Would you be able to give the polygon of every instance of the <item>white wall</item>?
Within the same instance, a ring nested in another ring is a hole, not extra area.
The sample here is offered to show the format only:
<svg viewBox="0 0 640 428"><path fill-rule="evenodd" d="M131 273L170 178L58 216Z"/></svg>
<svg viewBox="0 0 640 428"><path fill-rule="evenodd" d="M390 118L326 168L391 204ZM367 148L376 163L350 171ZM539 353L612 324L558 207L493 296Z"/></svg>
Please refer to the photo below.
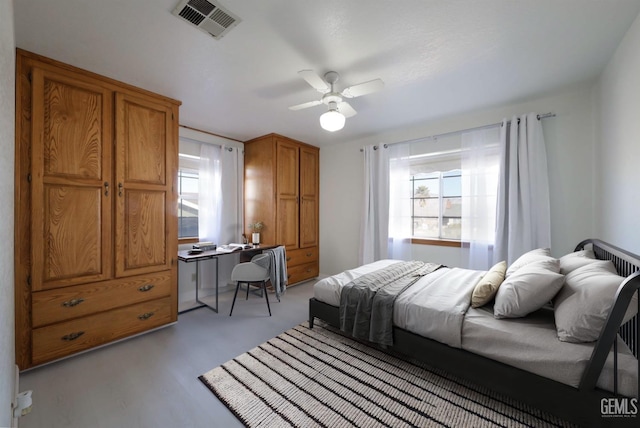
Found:
<svg viewBox="0 0 640 428"><path fill-rule="evenodd" d="M547 148L551 191L552 251L556 256L571 251L582 238L591 237L595 223L592 203L593 175L592 171L594 130L593 123L593 81L561 93L447 118L380 135L375 135L364 139L336 144L321 149L320 174L321 197L320 206L321 262L320 271L327 276L357 265L362 197L364 184L362 155L359 149L366 144L391 143L500 122L503 118L530 112L544 113L553 112L557 117L542 120ZM414 257L451 266L466 266L466 257L462 249L436 246L415 245Z"/></svg>
<svg viewBox="0 0 640 428"><path fill-rule="evenodd" d="M637 188L640 184L640 49L640 15L632 25L601 76L596 89L596 101L599 115L596 142L598 148L596 165L599 179L596 193L598 232L601 238L625 249L640 254L640 225L639 221L640 201L640 192Z"/></svg>
<svg viewBox="0 0 640 428"><path fill-rule="evenodd" d="M13 0L0 1L0 189L0 198L3 202L0 206L0 292L0 426L4 427L11 426L12 422L10 404L13 399L15 379L14 300L14 258L13 254L14 242L14 220L13 202L14 198L15 96L15 49Z"/></svg>

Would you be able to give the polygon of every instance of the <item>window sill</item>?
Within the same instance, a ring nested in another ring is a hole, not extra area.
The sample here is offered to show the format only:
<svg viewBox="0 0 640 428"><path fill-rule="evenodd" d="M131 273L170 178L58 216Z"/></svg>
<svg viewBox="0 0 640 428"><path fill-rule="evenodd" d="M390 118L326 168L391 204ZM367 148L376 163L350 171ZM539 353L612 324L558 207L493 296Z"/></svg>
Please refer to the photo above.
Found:
<svg viewBox="0 0 640 428"><path fill-rule="evenodd" d="M198 238L194 237L195 238L179 238L178 241L179 244L189 244L196 243L199 241Z"/></svg>
<svg viewBox="0 0 640 428"><path fill-rule="evenodd" d="M440 246L453 247L457 247L459 248L463 246L462 242L453 240L433 239L411 238L411 244L426 245Z"/></svg>

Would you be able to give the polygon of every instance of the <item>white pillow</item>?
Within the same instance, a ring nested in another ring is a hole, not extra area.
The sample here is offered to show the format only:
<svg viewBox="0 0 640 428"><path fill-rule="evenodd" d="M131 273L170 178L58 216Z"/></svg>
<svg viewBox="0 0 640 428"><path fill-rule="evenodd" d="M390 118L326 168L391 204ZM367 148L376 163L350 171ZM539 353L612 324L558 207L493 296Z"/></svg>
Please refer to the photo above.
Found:
<svg viewBox="0 0 640 428"><path fill-rule="evenodd" d="M550 256L550 248L540 248L538 249L532 250L522 255L508 267L505 278L507 278L519 269L531 263L541 261L547 261L547 268L555 272L559 272L559 262Z"/></svg>
<svg viewBox="0 0 640 428"><path fill-rule="evenodd" d="M616 291L625 278L618 275L612 262L608 261L598 260L576 269L566 276L565 285L555 298L554 306L555 321L559 340L566 342L591 342L597 340L612 307ZM625 314L623 323L632 318L637 311L637 292L634 296Z"/></svg>
<svg viewBox="0 0 640 428"><path fill-rule="evenodd" d="M569 253L559 259L560 267L560 273L567 274L578 268L591 263L597 260L595 255L592 250L582 250L570 253Z"/></svg>
<svg viewBox="0 0 640 428"><path fill-rule="evenodd" d="M495 298L494 309L494 317L499 318L513 318L522 317L541 308L553 298L563 286L564 276L546 268L547 260L541 260L523 266L506 278L500 286Z"/></svg>

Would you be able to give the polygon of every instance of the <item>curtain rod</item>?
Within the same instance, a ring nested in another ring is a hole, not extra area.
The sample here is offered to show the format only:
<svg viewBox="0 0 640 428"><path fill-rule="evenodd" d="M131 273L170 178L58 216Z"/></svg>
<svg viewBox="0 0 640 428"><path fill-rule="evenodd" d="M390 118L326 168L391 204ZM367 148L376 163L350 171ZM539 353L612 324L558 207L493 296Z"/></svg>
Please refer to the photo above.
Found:
<svg viewBox="0 0 640 428"><path fill-rule="evenodd" d="M452 131L448 132L419 138L415 139L407 140L391 143L385 143L382 147L386 148L391 145L411 143L417 142L429 139L435 139L441 137L452 135L460 133L484 129L500 125L503 123L501 122L497 123L479 126L456 131ZM540 120L547 118L555 117L557 114L550 112L546 113L537 115L537 119ZM374 146L374 150L377 150L378 146ZM361 147L360 151L362 152L365 150ZM507 124L511 122L511 120L507 120Z"/></svg>

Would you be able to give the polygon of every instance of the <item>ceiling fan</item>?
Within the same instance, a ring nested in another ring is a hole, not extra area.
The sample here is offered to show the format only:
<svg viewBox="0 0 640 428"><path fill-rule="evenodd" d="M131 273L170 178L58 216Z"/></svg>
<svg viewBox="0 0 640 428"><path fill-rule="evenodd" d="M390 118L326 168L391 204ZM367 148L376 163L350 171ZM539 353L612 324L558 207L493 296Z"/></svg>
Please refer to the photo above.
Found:
<svg viewBox="0 0 640 428"><path fill-rule="evenodd" d="M344 127L346 117L354 116L357 112L350 104L343 100L343 98L353 98L369 94L378 91L384 87L384 83L381 79L377 79L354 85L344 89L340 92L336 92L334 85L339 79L339 74L334 71L330 71L324 74L324 80L312 70L301 70L298 73L305 81L323 95L321 99L300 104L288 107L291 110L299 110L323 104L327 105L329 110L320 116L321 127L326 130L333 132L341 129Z"/></svg>

